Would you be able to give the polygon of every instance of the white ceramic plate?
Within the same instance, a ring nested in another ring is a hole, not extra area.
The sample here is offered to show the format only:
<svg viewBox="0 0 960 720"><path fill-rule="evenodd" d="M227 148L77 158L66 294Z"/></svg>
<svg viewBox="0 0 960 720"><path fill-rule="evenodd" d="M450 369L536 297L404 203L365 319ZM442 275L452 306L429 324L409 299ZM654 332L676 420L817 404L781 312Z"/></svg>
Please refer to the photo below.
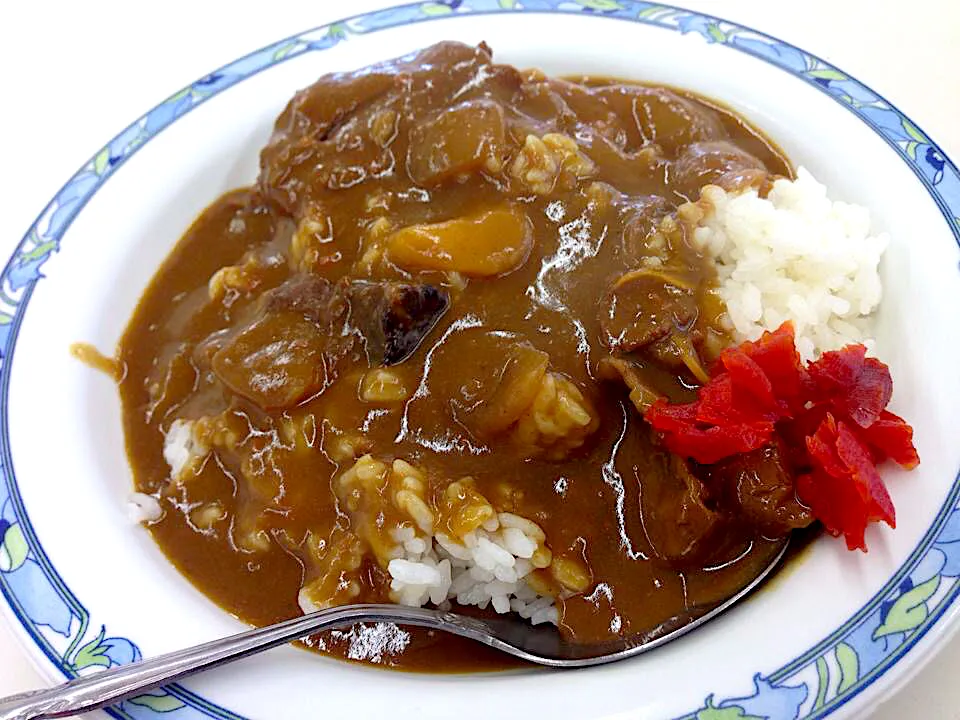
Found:
<svg viewBox="0 0 960 720"><path fill-rule="evenodd" d="M290 94L327 71L352 69L447 39L490 43L500 61L555 73L608 74L686 87L721 100L755 122L829 187L834 196L871 207L876 227L894 237L882 267L886 292L878 323L878 353L890 366L897 384L892 408L914 424L922 466L911 474L884 469L898 512L898 529L874 527L868 532L869 555L846 552L843 543L823 538L762 591L709 626L634 661L574 673L524 672L469 676L408 675L345 664L288 647L123 703L110 713L133 718L261 717L456 717L462 720L531 713L556 719L598 717L794 718L860 711L910 677L926 654L956 629L960 571L959 444L952 441L958 423L960 326L953 316L960 299L960 175L931 141L885 100L826 63L766 35L684 10L624 0L558 1L457 0L385 9L286 39L230 64L163 102L98 151L40 215L5 268L0 287L0 512L0 587L33 652L51 674L73 676L235 632L243 626L204 598L166 561L145 530L128 522L124 507L131 479L123 449L118 399L112 382L71 359L66 348L78 339L113 348L147 280L192 219L221 192L255 179L257 152Z"/></svg>

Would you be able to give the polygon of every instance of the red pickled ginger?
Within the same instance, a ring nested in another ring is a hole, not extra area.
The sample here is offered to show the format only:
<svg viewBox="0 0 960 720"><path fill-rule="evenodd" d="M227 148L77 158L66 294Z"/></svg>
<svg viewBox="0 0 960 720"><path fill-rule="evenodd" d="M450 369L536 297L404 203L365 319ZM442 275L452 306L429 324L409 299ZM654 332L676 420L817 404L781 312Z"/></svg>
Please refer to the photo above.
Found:
<svg viewBox="0 0 960 720"><path fill-rule="evenodd" d="M895 509L876 466L888 458L910 470L920 462L909 423L885 409L892 395L893 385L888 366L875 358L867 357L864 345L849 345L840 350L827 352L805 367L795 348L793 325L789 321L773 332L765 332L759 340L724 350L708 382L699 389L696 402L673 405L660 398L643 415L673 453L710 465L730 456L755 450L776 439L789 445L799 474L797 482L798 495L831 534L843 535L849 548L866 550L864 532L869 522L882 521L895 527Z"/></svg>

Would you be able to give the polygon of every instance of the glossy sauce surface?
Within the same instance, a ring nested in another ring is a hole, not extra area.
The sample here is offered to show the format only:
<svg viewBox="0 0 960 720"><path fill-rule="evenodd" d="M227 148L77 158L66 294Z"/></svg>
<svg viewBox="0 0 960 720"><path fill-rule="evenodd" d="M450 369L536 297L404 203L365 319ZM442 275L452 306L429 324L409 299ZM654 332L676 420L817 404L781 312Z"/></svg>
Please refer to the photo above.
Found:
<svg viewBox="0 0 960 720"><path fill-rule="evenodd" d="M692 397L698 374L727 342L710 266L695 250L673 214L705 184L762 186L770 175L792 175L788 163L770 143L729 111L689 94L602 78L559 80L493 63L487 49L445 43L408 58L322 79L290 101L262 155L259 184L220 197L198 218L157 273L137 308L118 350L127 447L138 490L159 497L164 516L149 526L159 544L185 576L225 609L256 625L299 615L298 592L317 572L311 544L357 525L334 484L361 454L405 461L425 472L434 509L450 483L464 478L498 510L532 519L542 528L553 557L569 560L590 575L585 591L560 591L560 631L581 642L646 632L692 617L745 586L779 549L788 528L765 526L744 515L734 479L778 465L769 456L725 474L691 467L660 449L637 411L629 375L648 391L677 399ZM543 361L549 376L574 386L591 421L580 434L528 437L519 431L511 405L526 385L507 381ZM464 641L412 631L400 651L380 653L376 662L406 669L447 671L504 668L510 660ZM174 482L162 449L173 421L217 418L213 434L230 435L182 482ZM434 312L399 336L379 320L370 331L368 290L397 286L433 289L403 296ZM361 601L389 601L389 576L369 550L353 576ZM355 636L340 633L319 639L327 651L346 658ZM399 397L369 392L375 369L387 369Z"/></svg>

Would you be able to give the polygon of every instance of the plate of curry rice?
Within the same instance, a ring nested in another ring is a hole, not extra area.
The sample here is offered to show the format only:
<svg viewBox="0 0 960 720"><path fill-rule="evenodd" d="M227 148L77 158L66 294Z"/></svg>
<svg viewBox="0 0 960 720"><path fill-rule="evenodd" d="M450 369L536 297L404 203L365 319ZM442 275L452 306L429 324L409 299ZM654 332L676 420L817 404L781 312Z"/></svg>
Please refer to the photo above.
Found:
<svg viewBox="0 0 960 720"><path fill-rule="evenodd" d="M936 145L884 98L815 56L748 28L679 8L640 2L467 1L396 6L305 31L230 62L162 102L101 147L40 214L4 270L0 298L0 468L0 588L30 650L51 677L76 677L331 606L370 601L516 618L578 643L655 639L737 596L789 544L786 559L758 589L714 621L630 661L565 673L532 667L465 640L381 622L334 630L121 703L107 712L121 718L361 717L483 718L534 713L555 717L798 718L858 715L897 689L955 631L960 575L960 446L950 440L957 422L960 174Z"/></svg>

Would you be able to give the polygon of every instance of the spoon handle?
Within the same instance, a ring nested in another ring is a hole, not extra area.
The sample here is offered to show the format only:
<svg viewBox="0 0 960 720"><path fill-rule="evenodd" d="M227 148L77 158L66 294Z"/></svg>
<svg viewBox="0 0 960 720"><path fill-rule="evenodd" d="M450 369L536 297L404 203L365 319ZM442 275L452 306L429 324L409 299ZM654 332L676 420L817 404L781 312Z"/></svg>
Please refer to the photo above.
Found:
<svg viewBox="0 0 960 720"><path fill-rule="evenodd" d="M198 671L218 666L307 636L323 630L361 622L377 622L386 621L426 627L437 627L443 624L442 613L426 609L373 604L337 607L319 611L262 628L253 629L225 638L78 678L49 689L27 692L0 699L0 720L36 720L65 717L101 708L177 680Z"/></svg>

